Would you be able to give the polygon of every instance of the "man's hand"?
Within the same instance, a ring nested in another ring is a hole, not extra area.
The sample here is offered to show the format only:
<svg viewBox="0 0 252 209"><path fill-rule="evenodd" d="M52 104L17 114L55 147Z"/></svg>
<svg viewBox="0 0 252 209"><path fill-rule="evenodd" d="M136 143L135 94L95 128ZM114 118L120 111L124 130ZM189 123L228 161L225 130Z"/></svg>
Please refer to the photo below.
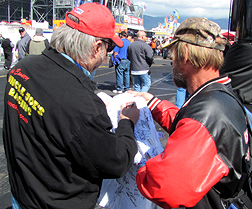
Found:
<svg viewBox="0 0 252 209"><path fill-rule="evenodd" d="M145 99L147 103L154 97L153 95L147 92L139 92L130 90L128 91L127 92L134 95L134 97L140 96L144 98Z"/></svg>
<svg viewBox="0 0 252 209"><path fill-rule="evenodd" d="M140 114L140 110L137 107L135 102L130 102L128 103L127 103L121 106L121 110L120 119L128 119L132 120L133 124L134 123L135 125L138 120Z"/></svg>

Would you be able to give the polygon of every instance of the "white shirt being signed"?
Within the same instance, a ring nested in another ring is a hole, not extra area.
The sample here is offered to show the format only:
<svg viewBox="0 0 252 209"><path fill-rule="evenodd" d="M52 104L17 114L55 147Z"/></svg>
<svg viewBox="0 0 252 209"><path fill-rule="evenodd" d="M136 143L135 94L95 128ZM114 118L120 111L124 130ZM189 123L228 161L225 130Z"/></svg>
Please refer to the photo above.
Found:
<svg viewBox="0 0 252 209"><path fill-rule="evenodd" d="M138 169L144 165L148 159L153 157L161 153L164 149L158 137L158 134L155 127L151 113L147 106L146 101L141 97L133 97L133 95L128 93L120 94L113 97L113 98L106 94L102 92L97 95L103 100L107 107L107 111L113 125L112 131L114 132L118 125L120 119L120 115L121 105L130 102L135 101L137 106L140 111L140 116L137 123L135 124L135 128L134 132L137 144L138 144L138 152L135 157L134 164L126 174L122 178L116 179L107 179L103 181L101 192L98 201L99 205L108 209L154 209L156 205L150 201L143 197L137 188L136 183L136 176Z"/></svg>

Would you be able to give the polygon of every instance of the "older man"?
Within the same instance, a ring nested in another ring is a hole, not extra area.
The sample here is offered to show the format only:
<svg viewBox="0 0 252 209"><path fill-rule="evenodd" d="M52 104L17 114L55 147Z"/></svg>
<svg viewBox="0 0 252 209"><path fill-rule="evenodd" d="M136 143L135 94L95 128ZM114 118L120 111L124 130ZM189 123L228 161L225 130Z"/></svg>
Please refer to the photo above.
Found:
<svg viewBox="0 0 252 209"><path fill-rule="evenodd" d="M251 208L251 185L248 178L250 157L248 141L248 131L243 107L236 97L231 89L230 80L227 76L219 77L219 70L223 62L223 54L224 46L216 42L222 38L220 34L221 28L215 23L204 18L189 18L182 22L176 31L173 42L167 46L173 52L173 81L179 87L186 88L191 95L180 110L168 101L162 101L148 93L134 93L138 95L142 95L146 100L154 118L163 128L169 132L169 138L165 149L163 153L147 161L146 165L138 170L137 181L138 188L145 197L164 208L176 208L181 207L199 209L205 208L210 209L219 209L228 208L232 205L245 204L247 208ZM229 198L237 197L238 192L240 197L236 201Z"/></svg>
<svg viewBox="0 0 252 209"><path fill-rule="evenodd" d="M111 133L112 125L106 111L105 105L94 92L95 84L89 79L90 73L97 69L104 59L106 53L115 44L122 47L124 43L114 34L115 20L107 7L96 3L86 3L66 14L66 23L53 33L50 44L51 48L44 50L41 55L31 55L24 58L9 72L5 95L5 106L3 138L8 167L10 185L15 207L24 209L33 208L67 209L71 208L78 209L89 209L94 208L100 191L103 179L116 178L122 177L132 165L134 157L137 151L137 147L134 136L134 125L138 119L139 111L136 106L122 106L121 119L115 133Z"/></svg>
<svg viewBox="0 0 252 209"><path fill-rule="evenodd" d="M144 31L138 31L136 41L135 41L129 45L128 50L127 56L130 61L131 74L133 75L134 81L134 89L135 91L144 92L148 92L149 89L151 85L150 68L153 62L154 56L152 49L147 43L145 43L147 39L146 34Z"/></svg>

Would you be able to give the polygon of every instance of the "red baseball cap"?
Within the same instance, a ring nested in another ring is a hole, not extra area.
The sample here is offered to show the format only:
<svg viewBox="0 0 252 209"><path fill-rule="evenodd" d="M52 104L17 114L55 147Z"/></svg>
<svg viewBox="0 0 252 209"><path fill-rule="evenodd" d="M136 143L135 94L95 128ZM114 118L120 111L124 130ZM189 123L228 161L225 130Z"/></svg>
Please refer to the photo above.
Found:
<svg viewBox="0 0 252 209"><path fill-rule="evenodd" d="M108 8L103 5L96 3L85 3L74 9L66 14L66 24L71 27L89 35L90 35L101 38L106 38L110 39L119 47L123 47L123 42L115 33L115 20L112 14ZM78 23L71 20L68 16L70 14L76 17L79 21Z"/></svg>

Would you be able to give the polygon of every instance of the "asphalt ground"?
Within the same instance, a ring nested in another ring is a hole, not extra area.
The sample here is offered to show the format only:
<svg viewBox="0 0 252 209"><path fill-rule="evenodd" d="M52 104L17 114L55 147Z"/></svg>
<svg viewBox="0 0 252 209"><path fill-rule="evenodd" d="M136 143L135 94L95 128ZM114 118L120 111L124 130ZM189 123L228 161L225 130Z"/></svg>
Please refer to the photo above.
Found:
<svg viewBox="0 0 252 209"><path fill-rule="evenodd" d="M176 87L173 83L172 78L172 71L171 60L165 60L159 56L155 56L154 63L151 68L151 77L152 83L149 92L162 100L167 100L174 104L176 95ZM5 156L4 152L2 136L2 130L4 102L4 90L7 79L6 77L7 71L2 70L4 62L0 57L0 209L11 209L11 205L10 188L8 181L8 175ZM114 67L110 68L108 66L108 60L107 58L97 70L94 80L97 84L97 88L96 93L102 91L106 93L111 96L116 95L111 91L115 89L115 71ZM164 137L159 139L164 147L169 136L156 122L155 124L156 128L158 132L163 132ZM96 206L97 207L94 209L98 209L102 207Z"/></svg>

